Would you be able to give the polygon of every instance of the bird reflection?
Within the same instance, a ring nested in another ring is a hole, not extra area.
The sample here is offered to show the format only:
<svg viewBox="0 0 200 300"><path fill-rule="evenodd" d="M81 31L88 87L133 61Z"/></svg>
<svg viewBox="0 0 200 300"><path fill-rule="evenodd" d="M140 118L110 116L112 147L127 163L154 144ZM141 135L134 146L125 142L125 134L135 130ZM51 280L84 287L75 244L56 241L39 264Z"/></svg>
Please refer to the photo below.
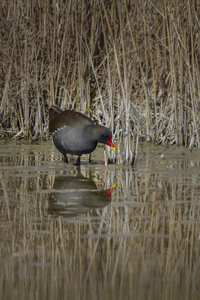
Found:
<svg viewBox="0 0 200 300"><path fill-rule="evenodd" d="M61 215L65 217L71 217L86 213L88 211L93 208L102 208L106 206L110 203L111 199L111 195L114 188L114 185L107 190L98 190L96 185L94 181L90 178L84 177L81 173L77 176L65 176L63 175L55 178L54 186L53 187L53 191L50 195L48 213L55 215Z"/></svg>

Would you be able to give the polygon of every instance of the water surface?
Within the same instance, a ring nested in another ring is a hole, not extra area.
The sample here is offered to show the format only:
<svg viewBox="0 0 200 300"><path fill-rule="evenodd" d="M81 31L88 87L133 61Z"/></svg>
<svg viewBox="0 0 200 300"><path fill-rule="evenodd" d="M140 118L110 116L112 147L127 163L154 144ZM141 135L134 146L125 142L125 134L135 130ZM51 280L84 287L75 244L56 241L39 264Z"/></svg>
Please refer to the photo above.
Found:
<svg viewBox="0 0 200 300"><path fill-rule="evenodd" d="M93 162L89 164L86 155L80 168L74 166L72 161L68 164L63 163L61 156L51 143L32 145L24 145L0 141L0 203L1 207L0 232L0 268L0 299L200 299L200 197L200 180L199 171L200 151L196 150L192 152L182 148L172 147L156 147L150 144L140 144L138 158L134 168L128 165L123 166L115 164L105 166L103 148L98 148L92 156Z"/></svg>

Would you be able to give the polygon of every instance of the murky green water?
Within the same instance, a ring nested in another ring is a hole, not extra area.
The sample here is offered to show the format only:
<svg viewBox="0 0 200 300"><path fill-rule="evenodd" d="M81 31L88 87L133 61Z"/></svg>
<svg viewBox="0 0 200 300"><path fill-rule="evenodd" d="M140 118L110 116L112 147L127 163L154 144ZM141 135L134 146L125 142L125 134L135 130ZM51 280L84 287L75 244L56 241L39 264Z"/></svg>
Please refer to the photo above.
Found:
<svg viewBox="0 0 200 300"><path fill-rule="evenodd" d="M38 145L22 145L0 142L0 204L1 208L0 231L0 299L200 299L200 293L200 150L190 152L182 148L170 147L166 148L145 144L140 144L138 160L134 168L130 166L120 166L116 164L105 167L103 149L99 149L92 155L93 163L89 164L85 157L80 168L75 167L72 162L65 164L54 146L49 143ZM114 183L116 188L109 189Z"/></svg>

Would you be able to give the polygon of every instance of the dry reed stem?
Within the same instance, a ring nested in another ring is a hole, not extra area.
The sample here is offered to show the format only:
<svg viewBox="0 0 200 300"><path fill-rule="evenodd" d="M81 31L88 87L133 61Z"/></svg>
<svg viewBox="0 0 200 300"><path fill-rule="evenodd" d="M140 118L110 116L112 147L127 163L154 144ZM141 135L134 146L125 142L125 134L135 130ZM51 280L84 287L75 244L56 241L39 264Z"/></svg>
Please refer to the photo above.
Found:
<svg viewBox="0 0 200 300"><path fill-rule="evenodd" d="M110 126L119 143L124 143L124 149L117 160L127 162L133 160L133 153L137 152L132 146L132 140L145 140L157 143L166 143L189 146L190 148L199 147L199 94L200 88L199 75L199 42L198 5L196 0L186 2L178 1L115 1L111 3L102 0L98 4L94 1L70 2L55 1L51 3L41 3L33 8L29 2L8 1L2 0L0 6L1 13L0 32L2 39L1 51L0 102L0 137L27 137L33 139L39 138L48 139L48 107L54 103L64 108L76 109L93 116L101 122Z"/></svg>

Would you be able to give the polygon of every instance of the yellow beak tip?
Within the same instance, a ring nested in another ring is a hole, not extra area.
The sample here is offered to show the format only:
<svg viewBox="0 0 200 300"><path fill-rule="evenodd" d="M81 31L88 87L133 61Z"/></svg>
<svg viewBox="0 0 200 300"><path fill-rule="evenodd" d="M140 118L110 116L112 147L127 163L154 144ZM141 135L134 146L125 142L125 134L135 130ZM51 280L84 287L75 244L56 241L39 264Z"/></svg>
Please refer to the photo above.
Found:
<svg viewBox="0 0 200 300"><path fill-rule="evenodd" d="M110 189L114 189L116 185L117 184L113 184L110 188Z"/></svg>

